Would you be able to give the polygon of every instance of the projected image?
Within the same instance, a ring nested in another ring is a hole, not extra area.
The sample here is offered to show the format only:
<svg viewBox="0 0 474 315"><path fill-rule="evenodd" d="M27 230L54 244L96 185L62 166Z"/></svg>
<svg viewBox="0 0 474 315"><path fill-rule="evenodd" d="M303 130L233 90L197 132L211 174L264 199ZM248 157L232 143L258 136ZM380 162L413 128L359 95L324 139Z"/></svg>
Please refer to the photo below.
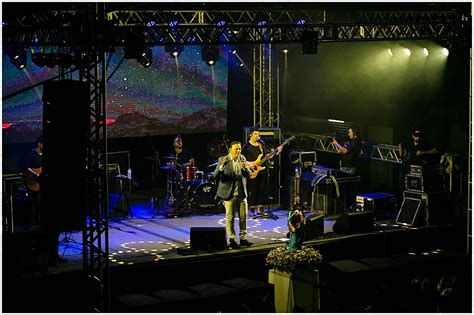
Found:
<svg viewBox="0 0 474 315"><path fill-rule="evenodd" d="M226 129L227 105L227 53L220 49L220 57L213 67L208 66L202 59L200 46L186 46L177 59L171 56L161 47L152 48L153 62L147 69L134 59L123 59L123 49L117 49L110 59L107 70L110 77L107 84L107 121L109 138L128 137L138 137L150 135L178 134L222 131ZM11 64L8 57L3 56L3 95L4 99L2 108L3 118L3 143L32 142L42 131L42 86L27 89L33 85L53 77L57 74L57 69L41 68L31 63L29 53L27 68L20 70Z"/></svg>

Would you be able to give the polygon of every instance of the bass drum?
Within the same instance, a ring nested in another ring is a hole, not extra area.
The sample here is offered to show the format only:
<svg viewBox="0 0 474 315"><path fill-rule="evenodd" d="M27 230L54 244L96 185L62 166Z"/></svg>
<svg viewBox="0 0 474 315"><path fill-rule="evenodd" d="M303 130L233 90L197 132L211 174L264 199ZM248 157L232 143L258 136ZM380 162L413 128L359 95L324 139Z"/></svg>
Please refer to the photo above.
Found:
<svg viewBox="0 0 474 315"><path fill-rule="evenodd" d="M190 182L187 192L187 198L190 203L198 207L202 208L206 208L215 207L217 203L215 199L215 196L217 188L215 183L207 181L201 180L195 180Z"/></svg>

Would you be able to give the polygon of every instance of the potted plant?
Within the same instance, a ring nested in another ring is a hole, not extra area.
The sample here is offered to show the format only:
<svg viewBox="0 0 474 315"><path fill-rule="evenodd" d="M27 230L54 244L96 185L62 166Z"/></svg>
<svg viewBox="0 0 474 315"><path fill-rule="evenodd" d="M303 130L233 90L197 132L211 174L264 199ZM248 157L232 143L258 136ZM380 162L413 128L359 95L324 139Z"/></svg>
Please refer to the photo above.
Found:
<svg viewBox="0 0 474 315"><path fill-rule="evenodd" d="M275 300L275 308L277 312L293 312L296 304L305 312L312 312L320 310L319 295L319 273L316 268L320 264L322 257L318 250L308 247L303 246L302 242L304 238L304 226L305 222L304 215L296 202L294 208L289 212L288 223L290 234L290 241L288 246L283 246L277 247L270 251L266 257L266 264L271 268L269 271L269 283L274 284Z"/></svg>

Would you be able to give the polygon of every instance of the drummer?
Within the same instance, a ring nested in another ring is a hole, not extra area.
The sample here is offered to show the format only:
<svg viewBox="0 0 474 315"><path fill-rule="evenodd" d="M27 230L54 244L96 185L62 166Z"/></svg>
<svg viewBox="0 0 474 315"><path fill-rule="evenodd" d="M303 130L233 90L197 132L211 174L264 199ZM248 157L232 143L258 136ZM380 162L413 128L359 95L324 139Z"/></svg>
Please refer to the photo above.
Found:
<svg viewBox="0 0 474 315"><path fill-rule="evenodd" d="M186 172L186 169L190 169L191 176L194 178L196 170L194 157L188 150L184 149L182 139L179 134L174 140L173 144L174 150L171 154L176 160L167 163L170 164L176 163L176 166L181 167L182 172Z"/></svg>

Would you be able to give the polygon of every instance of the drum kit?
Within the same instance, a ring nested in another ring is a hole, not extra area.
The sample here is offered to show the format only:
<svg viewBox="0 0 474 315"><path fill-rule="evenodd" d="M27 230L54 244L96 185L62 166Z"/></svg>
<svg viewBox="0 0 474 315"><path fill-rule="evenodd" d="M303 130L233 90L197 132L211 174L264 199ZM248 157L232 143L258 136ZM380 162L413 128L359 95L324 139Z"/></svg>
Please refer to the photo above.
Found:
<svg viewBox="0 0 474 315"><path fill-rule="evenodd" d="M212 172L206 172L201 171L195 166L188 163L180 164L180 159L174 156L164 156L163 158L167 160L166 165L159 167L166 172L166 206L176 211L192 212L202 210L213 210L217 209L218 203L215 197L217 185ZM209 170L218 164L217 162L208 166Z"/></svg>

